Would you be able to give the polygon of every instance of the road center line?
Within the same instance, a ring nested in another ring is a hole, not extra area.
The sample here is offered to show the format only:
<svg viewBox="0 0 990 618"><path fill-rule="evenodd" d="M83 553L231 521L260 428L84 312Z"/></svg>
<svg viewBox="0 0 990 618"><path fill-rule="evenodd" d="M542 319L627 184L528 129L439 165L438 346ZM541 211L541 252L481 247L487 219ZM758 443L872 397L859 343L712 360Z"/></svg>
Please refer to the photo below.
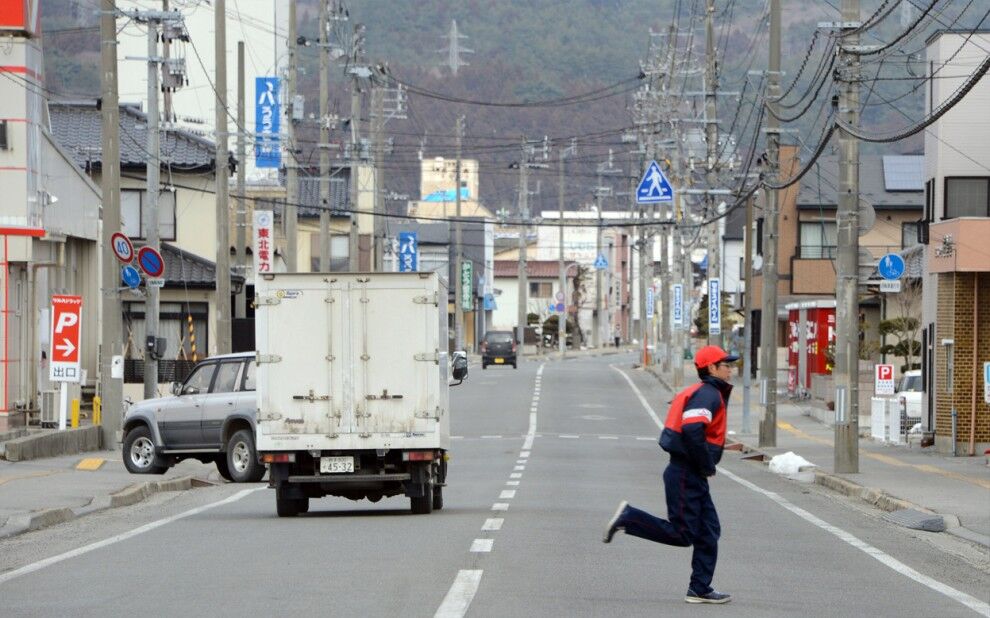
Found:
<svg viewBox="0 0 990 618"><path fill-rule="evenodd" d="M462 618L466 613L479 587L483 570L460 570L452 585L433 618Z"/></svg>
<svg viewBox="0 0 990 618"><path fill-rule="evenodd" d="M124 533L47 558L0 575L0 585L19 577L42 569L52 565L129 539L164 526L170 523L199 514L208 510L235 502L252 493L267 488L265 487L254 488L242 490L235 494L219 501L191 509L187 511L146 524Z"/></svg>
<svg viewBox="0 0 990 618"><path fill-rule="evenodd" d="M483 531L497 531L501 529L504 522L504 518L488 518L482 528Z"/></svg>
<svg viewBox="0 0 990 618"><path fill-rule="evenodd" d="M782 507L814 525L832 534L853 547L867 554L896 572L954 600L982 615L990 615L990 604L964 593L919 572L875 547L861 540L842 529L828 523L807 511L797 506L775 493L764 489L719 466L718 470L728 478L745 487L770 499ZM626 379L644 407L660 428L662 423L631 379L621 369L611 366Z"/></svg>

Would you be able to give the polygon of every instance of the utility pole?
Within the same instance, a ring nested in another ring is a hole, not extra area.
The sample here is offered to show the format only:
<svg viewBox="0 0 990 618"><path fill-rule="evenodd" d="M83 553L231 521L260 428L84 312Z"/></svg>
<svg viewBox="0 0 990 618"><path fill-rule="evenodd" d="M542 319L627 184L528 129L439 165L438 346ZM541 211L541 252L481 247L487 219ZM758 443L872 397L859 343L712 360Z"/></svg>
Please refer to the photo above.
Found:
<svg viewBox="0 0 990 618"><path fill-rule="evenodd" d="M572 139L572 143L568 148L559 150L559 177L558 196L559 218L559 245L558 249L559 289L563 297L562 304L565 310L558 315L558 349L562 360L566 354L566 327L568 318L567 303L567 285L564 244L564 205L565 201L564 160L567 155L574 155L576 151L576 141Z"/></svg>
<svg viewBox="0 0 990 618"><path fill-rule="evenodd" d="M247 269L246 254L247 202L245 198L246 186L246 170L247 142L245 108L246 79L245 72L245 49L243 41L239 41L237 47L238 75L238 91L237 124L238 137L237 144L237 158L238 162L236 183L237 201L235 242L236 246L236 271L245 279L245 283L235 297L234 316L239 319L246 319L246 285Z"/></svg>
<svg viewBox="0 0 990 618"><path fill-rule="evenodd" d="M121 305L119 294L120 269L112 248L112 235L120 230L120 159L117 57L116 5L114 0L100 0L101 71L100 75L102 136L101 165L102 223L101 235L102 251L100 286L101 335L99 344L100 394L103 407L102 438L104 446L115 446L121 426L123 399L123 331ZM115 359L120 363L120 377L113 377Z"/></svg>
<svg viewBox="0 0 990 618"><path fill-rule="evenodd" d="M295 104L297 81L297 41L296 0L288 0L288 34L286 39L288 50L288 61L286 83L286 107L287 111L286 138L288 153L286 160L286 201L283 210L286 238L285 262L287 271L293 273L298 271L298 209L299 199L297 143L295 133Z"/></svg>
<svg viewBox="0 0 990 618"><path fill-rule="evenodd" d="M464 115L457 117L455 130L456 136L455 198L456 209L455 213L455 246L454 250L455 256L455 271L452 282L455 288L455 301L454 305L455 323L455 350L463 350L464 314L462 304L464 300L464 294L462 278L463 260L463 234L461 202L461 153L464 128Z"/></svg>
<svg viewBox="0 0 990 618"><path fill-rule="evenodd" d="M216 183L217 258L216 263L216 349L218 354L226 354L231 352L231 306L230 249L229 232L230 228L229 185L228 108L227 104L226 21L225 0L215 0L215 76L216 96L215 111L217 136L215 161Z"/></svg>
<svg viewBox="0 0 990 618"><path fill-rule="evenodd" d="M777 349L778 253L779 195L777 190L768 187L766 191L766 208L764 214L763 239L762 294L760 350L762 416L759 426L758 445L766 447L776 446L777 416ZM775 115L780 90L781 38L781 0L770 0L770 47L769 51L767 104L772 112L767 114L767 142L768 176L775 181L779 175L779 145L780 125Z"/></svg>
<svg viewBox="0 0 990 618"><path fill-rule="evenodd" d="M525 353L525 330L527 323L528 282L526 269L527 255L527 224L529 219L528 198L528 147L525 138L523 138L520 164L520 177L519 214L521 220L519 228L518 298L517 323L517 333L518 345L517 356L522 357Z"/></svg>
<svg viewBox="0 0 990 618"><path fill-rule="evenodd" d="M676 257L675 276L681 291L678 310L681 317L680 324L674 325L676 342L673 357L673 385L675 389L681 388L684 382L684 358L690 319L687 303L692 284L690 252L684 249L684 222L683 195L689 184L682 175L681 168L683 156L679 122L674 122L675 152L672 163L673 176L677 185L674 198L674 217L676 228L673 234L674 253Z"/></svg>
<svg viewBox="0 0 990 618"><path fill-rule="evenodd" d="M163 89L163 116L166 126L174 122L172 96L173 90L167 87ZM162 55L165 66L167 66L171 55L170 40L168 37L163 37L162 44ZM162 0L163 12L167 13L170 9L169 0Z"/></svg>
<svg viewBox="0 0 990 618"><path fill-rule="evenodd" d="M745 296L744 309L743 382L742 434L750 434L752 361L753 291L753 237L754 197L749 197L746 203L746 220L744 238L744 292ZM779 3L779 0L771 0L772 3Z"/></svg>
<svg viewBox="0 0 990 618"><path fill-rule="evenodd" d="M596 267L595 268L595 308L594 312L592 346L596 349L600 348L601 344L602 306L603 269ZM597 217L596 236L596 260L602 255L603 235L603 223L602 206L600 198L600 194L602 191L602 177L599 173L597 184L595 188L594 200Z"/></svg>
<svg viewBox="0 0 990 618"><path fill-rule="evenodd" d="M382 86L373 86L371 93L371 110L372 134L374 165L374 209L373 236L374 270L380 272L383 268L383 259L385 235L384 215L385 211L384 200L384 156L386 147L385 138L385 101L386 89Z"/></svg>
<svg viewBox="0 0 990 618"><path fill-rule="evenodd" d="M146 23L148 29L147 50L147 126L146 147L149 156L146 166L146 192L147 210L144 225L144 233L146 244L156 250L160 248L158 207L160 178L160 129L158 72L160 64L158 49L159 22L150 17ZM145 325L146 339L144 351L144 369L143 392L145 400L157 397L158 373L158 356L159 350L156 344L159 326L159 288L152 285L146 285L145 314Z"/></svg>
<svg viewBox="0 0 990 618"><path fill-rule="evenodd" d="M319 271L330 272L330 193L329 132L329 86L330 52L328 36L329 26L329 0L320 0L318 48L319 52L319 121L320 125L319 138L319 172L318 191L320 208L319 223Z"/></svg>
<svg viewBox="0 0 990 618"><path fill-rule="evenodd" d="M358 210L360 193L359 180L360 130L361 103L359 77L356 73L352 73L351 90L350 124L351 132L351 143L349 167L350 197L351 206L349 216L350 221L349 230L349 272L357 272L359 268L359 245ZM358 53L355 49L355 61Z"/></svg>
<svg viewBox="0 0 990 618"><path fill-rule="evenodd" d="M858 234L859 184L859 142L853 135L840 128L839 135L839 193L837 209L837 242L839 253L836 262L836 362L835 369L836 399L834 470L838 473L855 473L859 471L858 440L858 383L859 379L858 268L859 238ZM839 68L836 73L839 84L838 116L851 127L859 127L859 57L847 52L848 46L859 45L859 35L853 32L861 18L859 0L841 0L841 18L846 35L840 42Z"/></svg>
<svg viewBox="0 0 990 618"><path fill-rule="evenodd" d="M350 66L348 71L351 76L351 95L350 114L351 142L349 166L350 197L349 256L349 272L356 272L360 270L359 220L358 215L360 191L359 165L360 157L360 127L362 106L360 82L361 77L370 77L371 73L364 61L364 41L365 25L355 23L350 53Z"/></svg>
<svg viewBox="0 0 990 618"><path fill-rule="evenodd" d="M713 217L717 214L715 204L716 196L710 192L716 188L718 162L718 126L716 98L718 89L714 27L714 0L706 0L706 41L705 108L707 154L706 181L709 192L706 196L706 216ZM720 224L716 220L711 227L708 245L708 281L721 278ZM723 346L723 338L720 325L716 334L712 332L710 327L708 340L710 345ZM710 313L712 302L721 305L721 298L708 298ZM720 280L718 288L720 295L722 287Z"/></svg>

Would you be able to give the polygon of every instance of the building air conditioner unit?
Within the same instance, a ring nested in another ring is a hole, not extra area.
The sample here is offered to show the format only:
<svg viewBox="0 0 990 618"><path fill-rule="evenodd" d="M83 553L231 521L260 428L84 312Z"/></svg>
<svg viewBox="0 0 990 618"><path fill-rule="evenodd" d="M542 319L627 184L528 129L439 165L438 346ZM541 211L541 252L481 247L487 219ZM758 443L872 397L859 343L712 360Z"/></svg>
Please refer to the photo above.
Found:
<svg viewBox="0 0 990 618"><path fill-rule="evenodd" d="M40 405L41 417L40 421L42 427L52 427L57 426L59 413L58 407L59 403L59 390L46 390L41 392Z"/></svg>

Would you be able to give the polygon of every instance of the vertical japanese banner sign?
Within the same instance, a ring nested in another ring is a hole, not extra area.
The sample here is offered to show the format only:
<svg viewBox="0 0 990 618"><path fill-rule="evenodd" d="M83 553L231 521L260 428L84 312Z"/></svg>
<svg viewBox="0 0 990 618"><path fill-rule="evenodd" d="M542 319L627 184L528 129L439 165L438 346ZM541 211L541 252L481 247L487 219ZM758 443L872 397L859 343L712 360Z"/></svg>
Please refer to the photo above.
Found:
<svg viewBox="0 0 990 618"><path fill-rule="evenodd" d="M281 167L280 142L280 120L279 77L256 77L255 107L255 132L256 136L255 151L255 164L257 168L277 168Z"/></svg>
<svg viewBox="0 0 990 618"><path fill-rule="evenodd" d="M712 278L708 280L709 288L709 333L712 335L721 335L721 303L720 282L720 278Z"/></svg>
<svg viewBox="0 0 990 618"><path fill-rule="evenodd" d="M418 270L418 244L416 232L399 232L399 268L400 272L414 272Z"/></svg>
<svg viewBox="0 0 990 618"><path fill-rule="evenodd" d="M253 250L256 274L274 273L273 261L274 255L273 211L254 211Z"/></svg>
<svg viewBox="0 0 990 618"><path fill-rule="evenodd" d="M680 283L673 286L673 309L672 311L673 325L678 327L683 326L683 287Z"/></svg>
<svg viewBox="0 0 990 618"><path fill-rule="evenodd" d="M473 262L469 260L464 260L461 265L461 309L464 311L471 311L473 308Z"/></svg>
<svg viewBox="0 0 990 618"><path fill-rule="evenodd" d="M647 289L646 294L646 318L651 320L654 316L655 306L655 302L654 291L652 287Z"/></svg>
<svg viewBox="0 0 990 618"><path fill-rule="evenodd" d="M50 361L50 380L61 382L79 382L81 378L80 363L80 355L82 296L53 295L52 300L52 320Z"/></svg>

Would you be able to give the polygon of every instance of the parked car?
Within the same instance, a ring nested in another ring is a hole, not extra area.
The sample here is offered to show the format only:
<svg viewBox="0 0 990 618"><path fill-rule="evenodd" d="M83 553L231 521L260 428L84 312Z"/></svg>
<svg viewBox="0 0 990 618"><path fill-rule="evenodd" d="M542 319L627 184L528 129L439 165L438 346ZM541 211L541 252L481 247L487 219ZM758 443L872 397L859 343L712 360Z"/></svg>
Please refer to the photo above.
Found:
<svg viewBox="0 0 990 618"><path fill-rule="evenodd" d="M486 369L488 365L510 365L517 369L517 343L512 332L508 331L487 331L481 343L482 363L482 369Z"/></svg>
<svg viewBox="0 0 990 618"><path fill-rule="evenodd" d="M921 370L911 370L904 373L898 386L897 391L898 401L901 411L902 423L916 423L921 421L922 413L923 388ZM910 425L905 427L910 430Z"/></svg>
<svg viewBox="0 0 990 618"><path fill-rule="evenodd" d="M214 462L221 476L233 482L257 482L264 476L266 469L259 461L255 447L255 412L257 408L255 389L255 353L239 353L209 358L196 365L184 382L172 384L172 396L141 401L130 406L123 419L123 461L129 472L137 474L160 474L184 459L196 459L205 463Z"/></svg>

